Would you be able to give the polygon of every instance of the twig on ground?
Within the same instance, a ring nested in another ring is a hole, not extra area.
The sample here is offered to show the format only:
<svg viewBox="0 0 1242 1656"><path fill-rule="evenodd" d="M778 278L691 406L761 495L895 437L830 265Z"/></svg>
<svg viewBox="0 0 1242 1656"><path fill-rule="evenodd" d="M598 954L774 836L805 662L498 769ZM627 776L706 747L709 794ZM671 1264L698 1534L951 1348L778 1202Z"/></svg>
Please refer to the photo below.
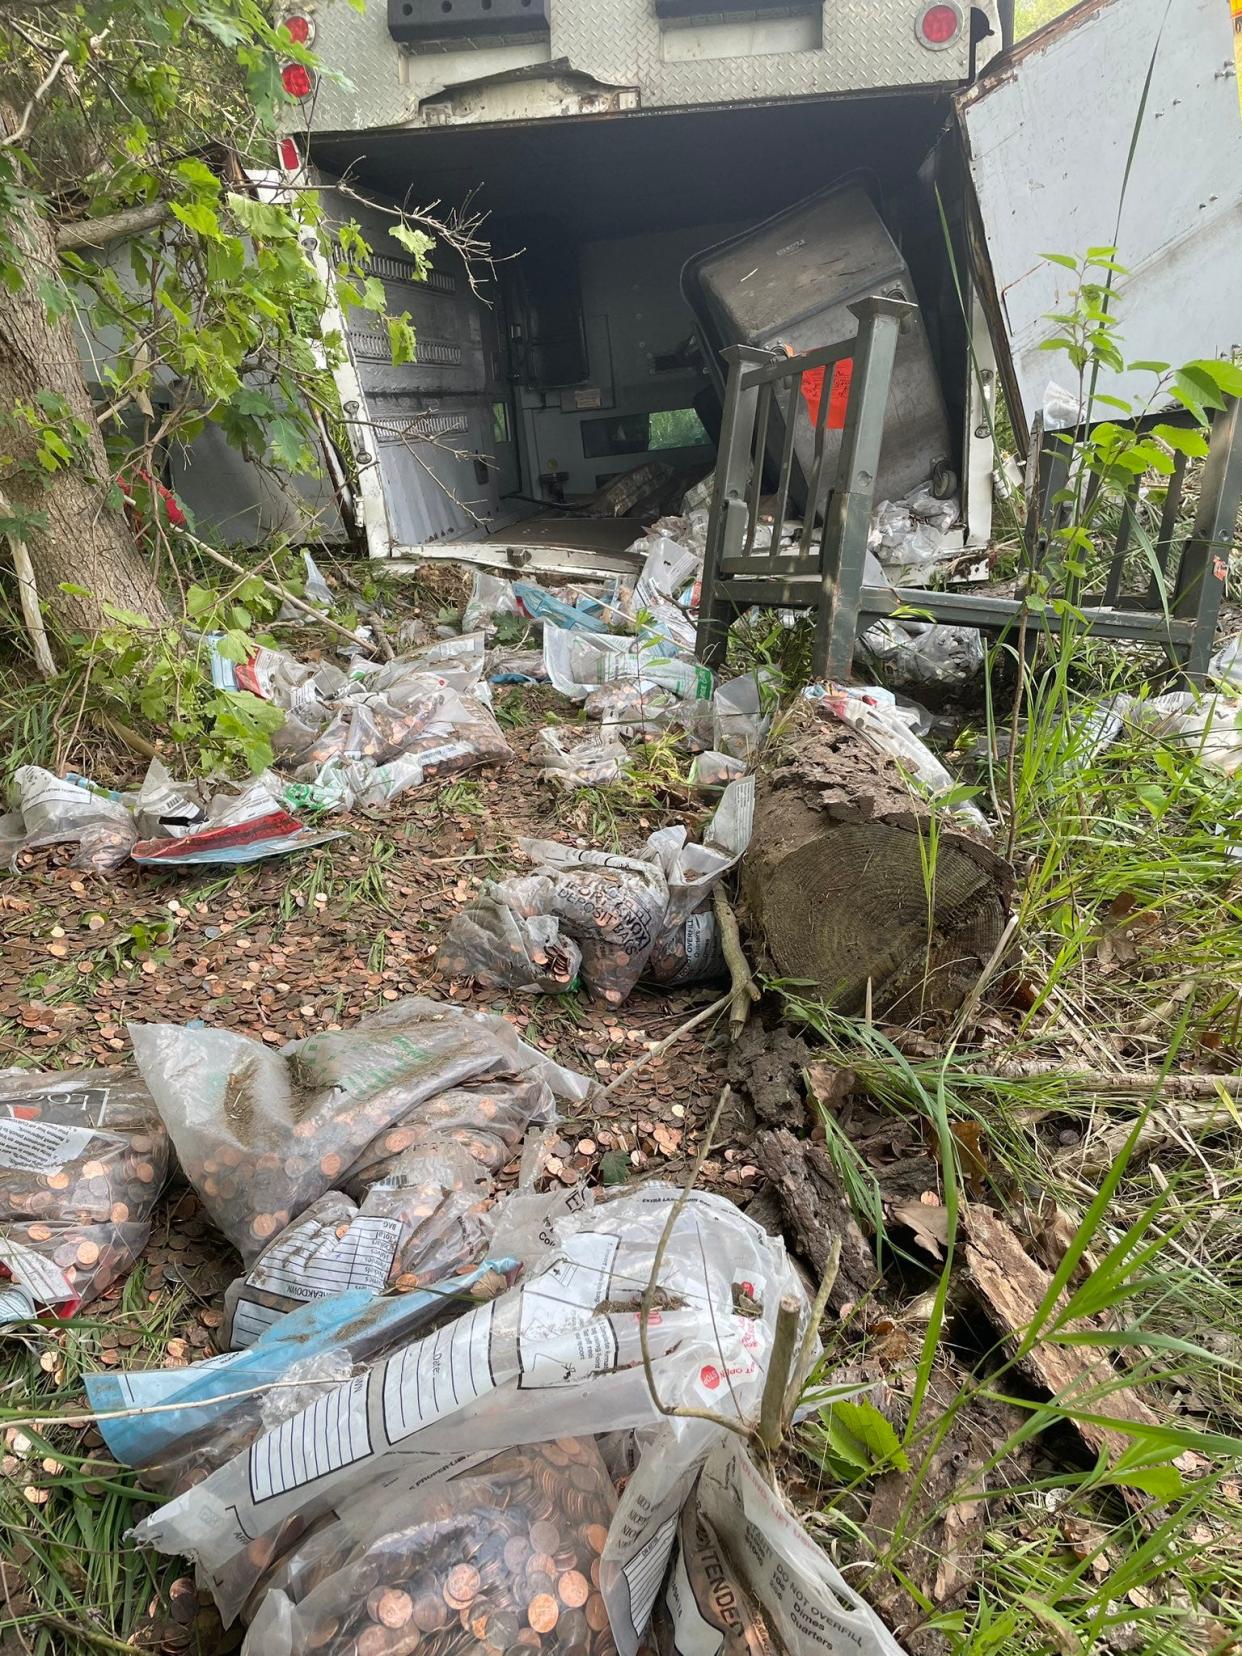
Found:
<svg viewBox="0 0 1242 1656"><path fill-rule="evenodd" d="M639 1338L644 1374L653 1405L660 1414L669 1417L701 1419L721 1425L735 1434L749 1439L752 1433L745 1422L722 1415L714 1411L687 1406L672 1406L664 1404L659 1395L650 1353L648 1330L650 1317L659 1283L659 1275L670 1238L704 1165L723 1111L731 1095L731 1088L726 1083L705 1132L702 1143L689 1169L680 1194L671 1205L654 1254L651 1271L639 1308Z"/></svg>
<svg viewBox="0 0 1242 1656"><path fill-rule="evenodd" d="M601 1106L619 1091L632 1079L635 1074L656 1058L660 1056L685 1035L730 1005L733 997L733 990L729 992L696 1013L631 1064L590 1101L598 1114Z"/></svg>
<svg viewBox="0 0 1242 1656"><path fill-rule="evenodd" d="M384 659L390 662L396 658L394 649L389 639L378 612L373 608L368 613L368 623L372 628Z"/></svg>
<svg viewBox="0 0 1242 1656"><path fill-rule="evenodd" d="M718 885L712 895L713 909L720 935L722 950L731 975L730 1039L735 1041L740 1035L748 1018L751 1004L760 1000L760 992L754 981L742 944L737 918L722 887Z"/></svg>
<svg viewBox="0 0 1242 1656"><path fill-rule="evenodd" d="M973 1015L1002 961L1019 924L1017 913L1011 914L991 955L975 984L963 1002L948 1036L948 1042L951 1047L960 1036Z"/></svg>

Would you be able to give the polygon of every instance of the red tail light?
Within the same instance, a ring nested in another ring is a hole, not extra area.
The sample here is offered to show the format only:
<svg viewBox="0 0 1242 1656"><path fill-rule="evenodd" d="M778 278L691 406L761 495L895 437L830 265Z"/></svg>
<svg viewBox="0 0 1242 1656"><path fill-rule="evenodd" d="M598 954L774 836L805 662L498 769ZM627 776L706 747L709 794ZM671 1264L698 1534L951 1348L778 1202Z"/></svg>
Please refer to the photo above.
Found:
<svg viewBox="0 0 1242 1656"><path fill-rule="evenodd" d="M286 64L281 71L281 80L285 91L292 97L299 100L308 97L313 89L314 81L311 71L304 65L295 62Z"/></svg>
<svg viewBox="0 0 1242 1656"><path fill-rule="evenodd" d="M315 36L315 26L313 20L307 16L295 13L282 19L282 25L294 43L308 47L313 43Z"/></svg>
<svg viewBox="0 0 1242 1656"><path fill-rule="evenodd" d="M952 45L961 33L964 25L963 13L956 0L935 0L925 6L918 19L916 32L921 44L930 49L942 49Z"/></svg>
<svg viewBox="0 0 1242 1656"><path fill-rule="evenodd" d="M295 174L301 170L301 156L296 141L291 137L286 136L279 141L278 148L278 156L281 167L286 173Z"/></svg>

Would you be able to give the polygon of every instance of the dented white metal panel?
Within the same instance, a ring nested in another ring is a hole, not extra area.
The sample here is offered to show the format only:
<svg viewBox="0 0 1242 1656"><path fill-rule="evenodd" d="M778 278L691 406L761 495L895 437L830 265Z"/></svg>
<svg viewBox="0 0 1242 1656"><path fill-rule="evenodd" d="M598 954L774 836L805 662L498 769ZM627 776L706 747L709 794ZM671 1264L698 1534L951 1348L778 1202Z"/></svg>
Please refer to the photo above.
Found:
<svg viewBox="0 0 1242 1656"><path fill-rule="evenodd" d="M316 55L341 81L321 75L308 116L319 132L343 132L393 126L437 126L750 103L869 90L963 83L970 72L970 0L957 0L965 25L949 47L929 50L917 30L928 0L822 0L822 5L789 5L787 17L762 17L746 24L717 13L687 24L657 17L654 0L552 0L549 31L509 43L464 40L437 47L406 48L395 44L388 31L385 0L372 0L361 13L344 0L323 0L310 6L316 21ZM993 0L974 0L990 13Z"/></svg>
<svg viewBox="0 0 1242 1656"><path fill-rule="evenodd" d="M1129 274L1118 283L1117 309L1126 361L1181 361L1229 354L1242 344L1242 304L1238 276L1242 254L1242 131L1229 11L1225 0L1102 0L1084 4L1024 42L959 96L958 105L986 247L993 298L1008 344L1021 407L1013 416L1026 427L1041 408L1049 381L1074 391L1078 375L1064 354L1040 349L1055 330L1047 315L1070 308L1075 275L1043 258L1049 252L1080 256L1090 247L1114 245ZM1098 391L1145 403L1154 385L1151 374L1103 374ZM1152 78L1123 200L1123 181L1154 51Z"/></svg>

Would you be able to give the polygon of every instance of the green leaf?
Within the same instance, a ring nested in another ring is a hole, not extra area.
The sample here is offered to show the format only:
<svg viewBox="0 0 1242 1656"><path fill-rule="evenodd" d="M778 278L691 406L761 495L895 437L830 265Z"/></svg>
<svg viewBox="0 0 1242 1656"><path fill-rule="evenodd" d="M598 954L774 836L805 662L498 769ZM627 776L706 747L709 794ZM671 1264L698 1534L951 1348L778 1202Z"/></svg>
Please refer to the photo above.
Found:
<svg viewBox="0 0 1242 1656"><path fill-rule="evenodd" d="M216 602L216 595L210 590L194 584L188 588L186 595L186 606L187 614L192 618L200 617L214 607Z"/></svg>
<svg viewBox="0 0 1242 1656"><path fill-rule="evenodd" d="M1236 397L1242 396L1242 367L1230 361L1215 359L1200 359L1186 365L1181 372L1208 382L1219 392Z"/></svg>
<svg viewBox="0 0 1242 1656"><path fill-rule="evenodd" d="M1205 457L1209 450L1209 442L1202 429L1179 427L1166 424L1159 424L1152 428L1152 435L1158 438L1175 451L1186 455L1191 458Z"/></svg>
<svg viewBox="0 0 1242 1656"><path fill-rule="evenodd" d="M1197 400L1201 408L1224 409L1225 403L1214 378L1193 363L1176 372L1174 378L1174 389L1186 396Z"/></svg>
<svg viewBox="0 0 1242 1656"><path fill-rule="evenodd" d="M1065 254L1046 252L1038 255L1048 262L1058 265L1073 271L1078 271L1078 261L1073 257Z"/></svg>
<svg viewBox="0 0 1242 1656"><path fill-rule="evenodd" d="M1166 362L1139 360L1127 364L1130 372L1147 372L1162 375L1169 370L1170 364Z"/></svg>
<svg viewBox="0 0 1242 1656"><path fill-rule="evenodd" d="M217 239L222 235L217 212L206 203L201 201L192 201L187 203L175 202L171 203L171 213L183 224L192 231L209 239Z"/></svg>
<svg viewBox="0 0 1242 1656"><path fill-rule="evenodd" d="M909 1462L894 1428L882 1413L873 1405L865 1401L838 1401L825 1412L831 1414L836 1424L843 1428L869 1451L873 1465L881 1464L890 1465L900 1471L908 1470Z"/></svg>
<svg viewBox="0 0 1242 1656"><path fill-rule="evenodd" d="M399 317L389 316L385 318L388 334L392 365L397 366L416 361L416 337L407 312Z"/></svg>
<svg viewBox="0 0 1242 1656"><path fill-rule="evenodd" d="M69 295L63 283L41 273L36 276L35 287L49 320L56 322L66 315L70 307Z"/></svg>
<svg viewBox="0 0 1242 1656"><path fill-rule="evenodd" d="M1185 1483L1179 1471L1173 1465L1155 1465L1147 1467L1115 1472L1107 1476L1106 1481L1111 1484L1135 1488L1151 1495L1158 1500L1165 1501L1174 1499L1185 1493Z"/></svg>
<svg viewBox="0 0 1242 1656"><path fill-rule="evenodd" d="M178 162L174 169L176 176L186 183L197 187L200 192L207 192L214 196L219 196L221 185L219 178L206 164L196 157L187 157Z"/></svg>

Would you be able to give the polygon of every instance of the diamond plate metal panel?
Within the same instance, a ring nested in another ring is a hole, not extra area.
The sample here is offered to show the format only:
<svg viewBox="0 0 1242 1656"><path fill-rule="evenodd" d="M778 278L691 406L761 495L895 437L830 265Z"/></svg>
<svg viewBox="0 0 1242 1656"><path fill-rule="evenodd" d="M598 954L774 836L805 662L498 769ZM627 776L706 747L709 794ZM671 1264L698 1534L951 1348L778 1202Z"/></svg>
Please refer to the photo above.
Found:
<svg viewBox="0 0 1242 1656"><path fill-rule="evenodd" d="M384 7L371 3L360 16L343 0L325 0L317 12L316 50L325 65L347 77L344 86L321 77L310 116L314 128L327 133L382 127L454 124L452 89L470 87L471 120L502 120L531 114L531 75L546 63L558 86L546 99L549 118L598 108L600 91L621 89L644 111L775 101L871 90L964 83L969 71L969 3L961 0L968 23L954 46L934 52L921 45L915 30L923 0L824 0L819 16L819 44L800 50L771 50L771 37L756 23L747 49L687 58L685 25L661 25L651 0L552 0L550 35L498 46L492 42L456 43L446 49L410 51L396 46L388 33ZM704 53L716 51L706 29ZM516 104L513 95L520 86L527 94ZM732 46L736 35L719 35Z"/></svg>

